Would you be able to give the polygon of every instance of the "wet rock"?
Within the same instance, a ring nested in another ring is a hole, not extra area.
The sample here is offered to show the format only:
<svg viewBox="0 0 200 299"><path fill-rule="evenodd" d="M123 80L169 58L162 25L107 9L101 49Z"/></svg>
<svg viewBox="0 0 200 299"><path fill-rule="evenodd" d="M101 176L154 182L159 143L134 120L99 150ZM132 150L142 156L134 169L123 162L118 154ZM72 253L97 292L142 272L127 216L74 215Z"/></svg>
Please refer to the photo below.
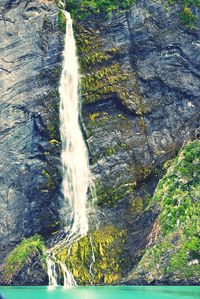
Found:
<svg viewBox="0 0 200 299"><path fill-rule="evenodd" d="M61 162L51 163L52 158L59 155L59 151L51 146L49 142L52 138L52 119L55 112L54 106L58 104L59 100L56 92L58 84L61 59L62 44L57 22L57 10L53 1L7 1L1 2L1 16L0 21L1 25L0 68L0 86L1 90L0 119L0 209L1 216L0 223L0 246L19 241L22 237L26 237L37 232L47 234L55 230L55 224L58 220L58 204L57 197L59 185L59 178L55 175L51 183L49 172L57 174L57 167Z"/></svg>

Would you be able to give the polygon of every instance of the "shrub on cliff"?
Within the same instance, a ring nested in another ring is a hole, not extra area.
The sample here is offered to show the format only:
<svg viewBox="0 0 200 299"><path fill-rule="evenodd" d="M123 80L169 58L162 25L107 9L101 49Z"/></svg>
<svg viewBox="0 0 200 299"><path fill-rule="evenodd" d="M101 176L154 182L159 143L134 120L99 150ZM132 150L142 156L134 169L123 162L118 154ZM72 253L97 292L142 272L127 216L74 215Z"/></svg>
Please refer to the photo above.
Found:
<svg viewBox="0 0 200 299"><path fill-rule="evenodd" d="M152 200L152 205L160 211L158 218L154 225L152 232L149 237L149 242L144 255L132 274L130 274L130 279L135 279L139 278L144 280L149 283L156 281L164 282L169 281L185 283L186 282L199 283L200 271L200 209L200 167L200 141L193 141L185 146L171 164L167 171L166 175L160 180Z"/></svg>
<svg viewBox="0 0 200 299"><path fill-rule="evenodd" d="M128 9L134 2L134 0L122 0L124 1L116 0L67 0L66 3L66 9L72 13L72 15L79 19L83 19L83 18L88 16L91 13L105 13L109 15L111 12L117 9L124 10Z"/></svg>

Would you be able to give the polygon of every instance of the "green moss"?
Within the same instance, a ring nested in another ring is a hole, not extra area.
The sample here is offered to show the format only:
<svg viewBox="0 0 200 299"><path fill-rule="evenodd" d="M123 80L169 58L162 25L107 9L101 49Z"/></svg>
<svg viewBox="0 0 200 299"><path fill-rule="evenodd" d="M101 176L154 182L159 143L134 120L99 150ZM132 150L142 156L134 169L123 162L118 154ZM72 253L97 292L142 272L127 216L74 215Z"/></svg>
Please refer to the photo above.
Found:
<svg viewBox="0 0 200 299"><path fill-rule="evenodd" d="M107 112L95 112L97 113L89 114L89 115L87 123L87 127L90 131L91 128L92 130L96 127L107 127L107 130L112 129L113 131L113 128L126 131L132 129L132 123L130 119L124 115L122 114L114 115L110 114ZM119 144L119 147L123 148L123 145Z"/></svg>
<svg viewBox="0 0 200 299"><path fill-rule="evenodd" d="M194 220L198 216L200 212L200 208L199 203L195 201L196 196L200 195L199 192L199 178L200 172L199 168L200 150L200 145L199 141L194 141L194 142L187 144L183 150L182 150L169 168L166 174L163 178L159 183L153 198L153 202L163 200L160 202L162 211L160 215L160 221L162 228L163 233L167 233L172 230L180 227L185 230L185 232L189 229L188 224L188 220L190 223L194 216ZM191 222L194 224L195 220Z"/></svg>
<svg viewBox="0 0 200 299"><path fill-rule="evenodd" d="M190 279L197 280L200 274L200 241L199 237L200 225L200 186L199 181L200 171L199 167L200 159L200 141L194 141L189 143L183 148L175 159L168 164L169 167L166 174L160 181L150 204L156 204L160 211L157 221L158 224L157 229L149 238L150 244L132 276L132 278L141 276L149 282L163 277L178 280L185 280ZM196 264L192 264L194 259Z"/></svg>
<svg viewBox="0 0 200 299"><path fill-rule="evenodd" d="M189 263L193 260L199 260L200 245L200 241L199 238L193 236L187 237L183 235L179 240L176 247L174 250L173 254L170 256L167 267L165 270L166 274L170 276L175 274L176 277L181 278L188 279L195 278L199 277L200 271L200 265L198 264L194 265ZM191 275L192 272L192 277Z"/></svg>
<svg viewBox="0 0 200 299"><path fill-rule="evenodd" d="M58 165L56 165L58 167L55 167L55 160L54 159L52 164L52 158L53 157L49 156L49 152L45 152L45 156L47 160L47 161L44 162L44 168L41 173L45 177L46 181L42 188L41 192L46 193L50 192L54 192L58 188L62 178L62 174L60 169ZM58 146L57 142L54 146Z"/></svg>
<svg viewBox="0 0 200 299"><path fill-rule="evenodd" d="M42 190L44 191L45 189L48 193L48 191L54 189L55 185L55 183L52 176L47 170L43 170L42 173L44 177L45 177L47 181L45 187L46 188Z"/></svg>
<svg viewBox="0 0 200 299"><path fill-rule="evenodd" d="M113 147L109 147L106 149L105 156L110 156L116 153L116 149Z"/></svg>
<svg viewBox="0 0 200 299"><path fill-rule="evenodd" d="M182 11L181 14L181 19L184 23L185 25L191 29L195 27L195 22L197 18L193 13L190 7L186 6L184 6Z"/></svg>
<svg viewBox="0 0 200 299"><path fill-rule="evenodd" d="M91 103L101 99L104 95L109 94L117 94L125 102L129 97L129 93L125 84L129 79L129 75L123 71L118 63L116 63L109 66L105 66L98 69L93 72L84 75L82 79L82 93L84 96L84 103Z"/></svg>
<svg viewBox="0 0 200 299"><path fill-rule="evenodd" d="M77 1L71 0L65 0L66 6L66 10L70 12L75 20L83 20L87 18L91 15L102 13L102 17L103 16L107 18L111 17L113 12L118 14L125 11L131 7L136 1L134 0L122 0L124 1L116 0L75 0ZM199 0L165 0L170 5L177 4L182 8L181 14L181 18L187 27L193 28L195 23L196 17L192 11L193 8L199 8L200 4ZM58 20L60 29L64 31L65 29L66 20L64 15L61 9L62 8L59 1L55 1L59 9Z"/></svg>
<svg viewBox="0 0 200 299"><path fill-rule="evenodd" d="M57 145L61 143L59 141L55 139L52 139L48 142L53 145Z"/></svg>
<svg viewBox="0 0 200 299"><path fill-rule="evenodd" d="M122 184L115 187L105 187L103 183L101 181L97 181L95 185L97 197L97 202L96 202L98 206L113 206L113 205L132 193L135 186L135 182L131 181L132 182L125 182Z"/></svg>
<svg viewBox="0 0 200 299"><path fill-rule="evenodd" d="M119 282L122 276L122 273L126 267L128 262L128 257L125 263L124 259L126 254L125 247L124 247L127 236L126 232L118 229L111 225L107 225L93 232L88 236L84 237L77 242L73 244L70 250L70 255L67 257L68 249L67 247L58 254L58 258L67 265L68 269L72 272L76 281L80 284L89 284L91 283L98 284L102 283L107 284L111 284ZM95 257L95 262L93 262L91 270L90 268L92 261L92 249Z"/></svg>
<svg viewBox="0 0 200 299"><path fill-rule="evenodd" d="M141 98L135 76L131 70L126 69L118 63L118 53L123 50L116 47L105 50L102 41L101 36L94 31L85 29L83 26L76 24L76 38L80 61L80 69L82 74L82 79L81 83L83 103L87 104L89 103L93 103L106 97L108 98L114 95L117 96L128 108L129 102L131 97L135 99L136 107L138 114L141 114L144 109L141 103Z"/></svg>
<svg viewBox="0 0 200 299"><path fill-rule="evenodd" d="M44 109L48 115L48 117L47 130L50 136L50 140L58 140L56 141L60 142L60 132L59 128L60 124L59 115L59 93L57 88L56 88L50 92L48 96L48 102L45 103L44 108ZM57 71L60 73L60 70Z"/></svg>
<svg viewBox="0 0 200 299"><path fill-rule="evenodd" d="M90 114L89 117L90 121L94 122L97 118L100 118L98 117L102 115L102 112L95 112L97 113Z"/></svg>
<svg viewBox="0 0 200 299"><path fill-rule="evenodd" d="M144 205L143 198L139 196L135 196L137 197L132 198L130 202L130 210L131 214L136 215L137 215L144 211Z"/></svg>
<svg viewBox="0 0 200 299"><path fill-rule="evenodd" d="M101 40L100 36L95 33L97 32L94 32L85 28L78 24L76 24L75 27L75 36L78 48L79 55L80 61L80 66L83 73L87 71L88 70L92 70L96 64L100 64L103 62L110 60L110 59L113 55L114 51L111 51L114 49L112 49L108 51L104 51L101 47Z"/></svg>
<svg viewBox="0 0 200 299"><path fill-rule="evenodd" d="M23 240L9 255L6 260L5 265L3 272L5 277L8 281L11 279L13 275L15 275L21 271L24 265L30 263L33 257L33 256L38 255L41 260L43 260L45 247L42 237L38 235ZM43 262L43 266L45 269L45 265Z"/></svg>
<svg viewBox="0 0 200 299"><path fill-rule="evenodd" d="M59 10L58 15L58 21L59 27L61 31L65 32L66 28L66 19L65 15L62 10Z"/></svg>
<svg viewBox="0 0 200 299"><path fill-rule="evenodd" d="M55 162L54 157L60 155L61 144L60 137L60 131L59 108L59 103L60 105L59 96L59 92L57 87L55 86L48 94L44 100L43 105L43 110L45 114L44 120L47 122L44 123L45 127L44 136L47 140L49 144L47 148L44 153L44 167L41 171L42 175L46 178L46 184L42 188L41 192L47 192L54 191L58 186L61 176L61 174L58 166ZM61 73L61 69L58 67L52 70L53 77L56 81L52 80L54 85ZM39 185L38 189L41 188Z"/></svg>
<svg viewBox="0 0 200 299"><path fill-rule="evenodd" d="M93 14L103 13L105 17L107 17L111 16L113 11L117 10L121 10L123 11L128 9L134 2L134 0L122 0L124 1L116 0L75 0L77 1L71 0L66 0L66 9L71 12L74 18L80 20L82 20Z"/></svg>
<svg viewBox="0 0 200 299"><path fill-rule="evenodd" d="M141 276L145 279L150 283L155 280L159 280L161 278L174 280L178 281L179 280L183 281L189 279L189 280L193 279L194 281L199 278L200 270L200 265L198 264L193 265L189 262L193 260L191 257L187 247L187 240L178 233L173 232L166 236L166 238L159 242L155 245L147 250L139 263L135 272L132 276L132 278L136 277ZM198 246L198 252L199 250L199 244Z"/></svg>
<svg viewBox="0 0 200 299"><path fill-rule="evenodd" d="M196 9L200 8L200 4L199 0L168 0L168 2L171 6L172 5L177 3L180 7L181 9L180 17L181 19L187 28L191 29L195 28L195 26L197 18L194 12Z"/></svg>

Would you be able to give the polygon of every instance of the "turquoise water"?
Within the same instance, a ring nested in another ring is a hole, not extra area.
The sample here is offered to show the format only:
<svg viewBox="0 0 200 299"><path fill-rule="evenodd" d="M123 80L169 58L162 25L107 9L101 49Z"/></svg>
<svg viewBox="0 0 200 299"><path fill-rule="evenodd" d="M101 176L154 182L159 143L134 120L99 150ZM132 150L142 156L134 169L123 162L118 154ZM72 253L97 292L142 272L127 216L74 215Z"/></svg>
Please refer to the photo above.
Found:
<svg viewBox="0 0 200 299"><path fill-rule="evenodd" d="M191 287L187 286L175 287L161 287L147 286L149 287L141 286L117 286L113 287L75 287L71 289L67 290L61 288L57 288L49 291L47 287L0 287L0 294L4 296L5 299L200 299L200 287Z"/></svg>

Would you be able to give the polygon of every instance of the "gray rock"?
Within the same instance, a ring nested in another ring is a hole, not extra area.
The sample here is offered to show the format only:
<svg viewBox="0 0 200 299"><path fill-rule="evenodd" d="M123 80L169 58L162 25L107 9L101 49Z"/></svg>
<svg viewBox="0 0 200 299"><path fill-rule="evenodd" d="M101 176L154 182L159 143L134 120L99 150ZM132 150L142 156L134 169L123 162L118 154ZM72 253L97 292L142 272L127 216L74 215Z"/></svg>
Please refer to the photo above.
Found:
<svg viewBox="0 0 200 299"><path fill-rule="evenodd" d="M82 22L82 26L87 30L92 29L96 38L100 41L97 50L106 54L113 49L120 49L112 58L104 61L100 67L98 62L93 66L91 75L102 67L108 67L114 63L119 63L121 70L125 70L136 84L132 87L130 80L125 81L124 85L129 94L125 100L118 92L105 92L92 103L88 103L87 92L84 99L83 114L88 136L88 144L90 151L92 167L96 180L98 203L100 207L97 213L100 223L111 223L129 230L129 242L128 246L133 258L136 259L137 250L145 247L145 240L150 231L151 226L156 216L156 210L149 214L143 214L142 210L146 207L159 179L163 173L161 169L164 162L174 157L183 144L195 137L199 126L200 90L200 79L199 14L197 10L197 28L192 30L187 28L181 21L179 16L180 6L170 6L162 1L137 1L129 13L117 16L113 15L112 19L102 22L102 16L94 21ZM142 198L143 208L138 212L138 206Z"/></svg>
<svg viewBox="0 0 200 299"><path fill-rule="evenodd" d="M200 49L198 44L199 36L199 29L188 30L179 18L179 7L168 5L162 1L138 1L127 14L115 15L110 20L102 22L101 17L95 21L82 22L82 26L95 32L98 28L96 36L100 41L99 51L106 53L112 49L119 49L118 55L111 58L119 64L120 68L130 73L138 88L137 95L129 80L124 83L129 95L126 100L112 92L105 93L95 101L91 103L84 99L83 112L86 128L88 132L88 143L93 164L93 170L97 179L103 182L104 187L114 187L136 181L136 185L151 176L153 171L159 167L167 160L174 156L184 143L195 137L195 132L199 125L199 96L200 84L199 59ZM109 59L103 63L104 68L112 63ZM93 69L99 70L98 61ZM96 120L91 120L93 114Z"/></svg>
<svg viewBox="0 0 200 299"><path fill-rule="evenodd" d="M1 31L0 62L0 88L1 92L0 115L0 210L1 217L0 222L0 245L18 242L21 238L37 233L47 234L56 229L54 222L58 221L58 198L59 179L56 175L58 162L52 165L50 160L59 155L59 150L50 145L51 133L48 127L54 111L51 105L59 103L58 96L52 96L58 85L62 46L57 19L57 10L53 1L8 1L1 1L0 16ZM47 172L55 172L54 182L50 184Z"/></svg>

